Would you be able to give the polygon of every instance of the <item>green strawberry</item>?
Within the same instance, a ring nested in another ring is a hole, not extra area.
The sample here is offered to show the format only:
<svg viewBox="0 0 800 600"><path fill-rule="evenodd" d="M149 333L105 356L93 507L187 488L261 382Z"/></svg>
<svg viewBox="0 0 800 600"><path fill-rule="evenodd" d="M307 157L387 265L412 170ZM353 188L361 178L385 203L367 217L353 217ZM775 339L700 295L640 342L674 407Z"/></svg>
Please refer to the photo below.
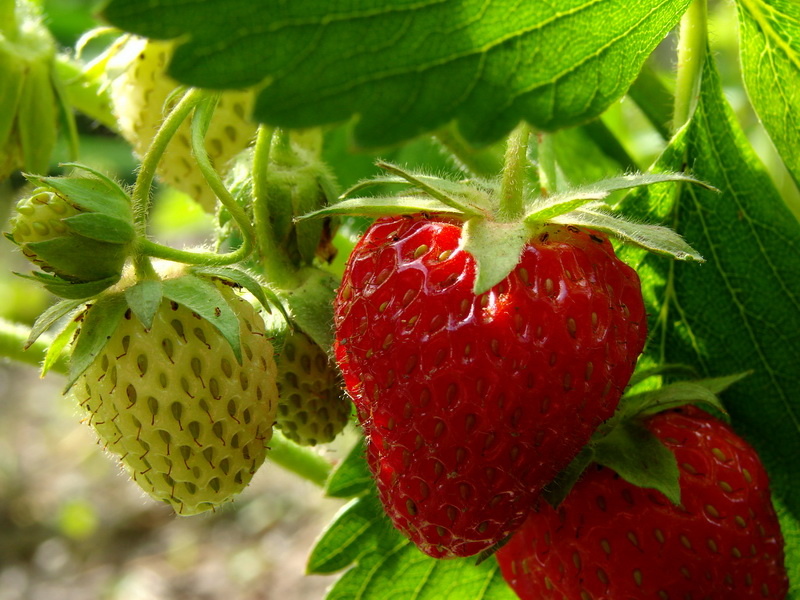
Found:
<svg viewBox="0 0 800 600"><path fill-rule="evenodd" d="M337 372L322 348L303 332L296 330L285 337L282 353L278 359L278 384L280 399L278 408L277 425L288 438L302 445L313 445L330 442L342 431L348 421L350 410L350 401L343 395Z"/></svg>
<svg viewBox="0 0 800 600"><path fill-rule="evenodd" d="M132 38L118 54L123 61L134 53L136 58L126 64L126 69L111 82L111 95L121 134L132 145L136 155L144 156L161 124L167 104L179 85L165 73L173 48L172 43ZM256 132L256 124L249 119L254 99L253 91L228 91L221 95L206 137L206 149L216 168L224 175L231 159L250 144ZM190 195L207 211L214 212L217 198L206 183L193 158L190 143L190 124L187 119L172 139L159 165L158 173L165 182Z"/></svg>
<svg viewBox="0 0 800 600"><path fill-rule="evenodd" d="M70 393L87 413L87 419L106 448L116 454L137 483L154 498L170 503L178 514L190 515L214 508L231 499L245 487L264 460L277 408L276 368L271 345L266 336L263 322L251 305L236 295L229 287L218 285L219 292L238 318L242 360L240 365L230 343L212 323L178 302L163 298L148 329L128 307L104 347L72 387ZM92 311L102 304L100 299L85 312L83 328L88 329Z"/></svg>

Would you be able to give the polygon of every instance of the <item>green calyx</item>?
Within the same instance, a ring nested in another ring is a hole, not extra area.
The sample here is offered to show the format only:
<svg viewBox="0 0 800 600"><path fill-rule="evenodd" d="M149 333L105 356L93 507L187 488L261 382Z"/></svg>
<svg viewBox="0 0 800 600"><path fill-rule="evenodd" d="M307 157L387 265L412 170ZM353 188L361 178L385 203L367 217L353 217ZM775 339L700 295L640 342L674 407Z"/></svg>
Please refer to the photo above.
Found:
<svg viewBox="0 0 800 600"><path fill-rule="evenodd" d="M35 3L19 0L6 6L0 26L0 121L0 180L4 179L17 169L24 169L29 172L45 173L49 165L50 155L56 142L60 107L63 103L59 90L54 85L56 43L42 21Z"/></svg>
<svg viewBox="0 0 800 600"><path fill-rule="evenodd" d="M639 487L654 489L664 494L672 503L679 505L681 501L678 466L674 455L658 438L647 429L646 422L652 415L690 405L696 405L721 418L727 419L727 414L718 395L748 374L740 374L726 377L680 381L645 391L630 391L622 397L616 414L598 429L590 442L563 472L558 475L545 492L545 500L557 507L590 464L597 463L613 470L628 482ZM662 375L674 370L673 365L665 368L663 372L657 370L644 374L644 378Z"/></svg>
<svg viewBox="0 0 800 600"><path fill-rule="evenodd" d="M528 129L524 126L517 129L509 139L504 169L497 179L453 181L421 173L408 172L397 166L381 162L377 164L390 174L361 182L343 194L336 204L306 214L302 218L356 215L373 217L420 213L435 214L464 220L461 244L474 258L476 263L475 293L480 294L501 282L514 268L526 244L546 224L578 225L606 233L619 239L677 259L703 261L702 257L675 232L662 226L631 222L614 213L605 201L612 192L667 182L686 182L708 186L684 173L633 173L601 180L589 185L560 190L552 195L540 187L540 178L526 156ZM360 195L364 190L378 184L401 185L405 188L397 194L376 196Z"/></svg>
<svg viewBox="0 0 800 600"><path fill-rule="evenodd" d="M66 297L75 297L75 293L82 293L80 285L92 290L99 281L111 285L119 279L135 238L129 198L115 182L98 174L90 177L43 177L29 176L30 180L40 186L34 193L17 204L17 214L13 221L9 239L18 245L25 256L33 263L52 276L37 277L52 293Z"/></svg>

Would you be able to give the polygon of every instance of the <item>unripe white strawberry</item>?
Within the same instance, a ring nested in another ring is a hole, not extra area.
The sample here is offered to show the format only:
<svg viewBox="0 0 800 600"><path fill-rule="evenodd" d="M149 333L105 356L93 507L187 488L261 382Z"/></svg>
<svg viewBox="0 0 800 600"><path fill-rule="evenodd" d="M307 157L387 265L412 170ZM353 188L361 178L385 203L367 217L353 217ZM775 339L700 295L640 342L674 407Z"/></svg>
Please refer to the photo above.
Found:
<svg viewBox="0 0 800 600"><path fill-rule="evenodd" d="M141 158L146 153L164 117L167 101L180 85L165 73L174 46L169 42L132 38L118 54L120 61L128 61L126 69L112 80L111 95L121 134L133 147L136 154ZM222 93L206 136L206 150L215 167L224 175L228 162L251 143L258 126L249 119L254 101L253 91L231 91ZM213 213L216 206L216 197L207 184L195 162L190 145L190 122L186 120L168 146L158 168L158 174L167 183L188 194L206 210Z"/></svg>
<svg viewBox="0 0 800 600"><path fill-rule="evenodd" d="M246 486L264 460L277 409L276 369L272 347L265 334L263 321L250 304L241 299L228 287L219 285L221 293L238 318L242 363L238 361L230 344L213 324L177 302L163 299L148 330L128 308L104 348L74 384L70 392L87 414L87 421L96 431L102 445L118 456L135 481L154 498L170 503L178 514L190 515L214 508L229 500Z"/></svg>

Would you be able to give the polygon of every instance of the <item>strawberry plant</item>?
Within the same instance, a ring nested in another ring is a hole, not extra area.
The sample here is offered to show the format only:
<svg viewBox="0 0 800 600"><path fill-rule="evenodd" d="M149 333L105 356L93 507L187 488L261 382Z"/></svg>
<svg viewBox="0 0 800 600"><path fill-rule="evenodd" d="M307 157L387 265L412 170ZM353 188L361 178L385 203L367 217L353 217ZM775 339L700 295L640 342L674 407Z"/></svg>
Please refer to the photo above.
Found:
<svg viewBox="0 0 800 600"><path fill-rule="evenodd" d="M560 598L800 598L800 506L794 484L799 478L800 270L800 13L793 0L534 2L476 1L319 3L229 1L111 0L66 28L62 2L0 1L0 173L9 207L7 254L27 294L48 304L24 325L2 322L2 355L34 365L59 384L107 453L133 481L115 478L109 488L141 487L147 507L188 526L231 517L255 528L254 491L262 470L281 467L343 507L306 551L308 577L335 574L319 598L372 600ZM202 223L202 235L179 241L159 229L159 215L171 209L174 224Z"/></svg>

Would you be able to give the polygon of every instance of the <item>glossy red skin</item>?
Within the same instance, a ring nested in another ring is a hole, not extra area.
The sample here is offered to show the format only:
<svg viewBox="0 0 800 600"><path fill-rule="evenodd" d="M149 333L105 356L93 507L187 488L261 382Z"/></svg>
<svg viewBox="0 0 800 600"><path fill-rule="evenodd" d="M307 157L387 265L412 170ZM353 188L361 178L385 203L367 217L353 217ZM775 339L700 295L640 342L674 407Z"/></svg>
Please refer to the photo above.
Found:
<svg viewBox="0 0 800 600"><path fill-rule="evenodd" d="M525 249L517 269L503 282L478 298L473 293L474 259L458 247L461 223L417 217L384 217L370 228L352 252L335 305L335 354L367 437L367 457L388 516L424 552L435 557L470 556L492 546L517 528L525 518L535 495L574 457L600 423L613 414L646 338L646 316L636 273L616 258L605 237L582 230L548 226Z"/></svg>
<svg viewBox="0 0 800 600"><path fill-rule="evenodd" d="M540 498L536 509L511 541L496 554L504 576L522 600L729 600L762 599L781 600L787 595L788 583L783 564L783 540L771 501L767 476L754 450L725 424L697 409L688 408L680 412L663 413L651 418L647 426L675 453L680 469L682 508L675 507L660 492L636 487L619 478L612 470L592 465L556 512Z"/></svg>

